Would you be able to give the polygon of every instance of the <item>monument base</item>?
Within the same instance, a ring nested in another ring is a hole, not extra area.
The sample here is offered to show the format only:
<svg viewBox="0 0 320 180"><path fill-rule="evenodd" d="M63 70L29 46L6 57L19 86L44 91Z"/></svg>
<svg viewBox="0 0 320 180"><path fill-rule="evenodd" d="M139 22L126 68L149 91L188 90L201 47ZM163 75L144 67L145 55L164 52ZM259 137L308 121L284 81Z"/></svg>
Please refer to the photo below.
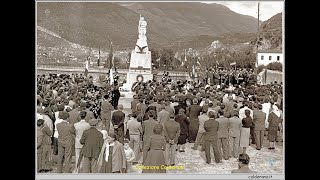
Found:
<svg viewBox="0 0 320 180"><path fill-rule="evenodd" d="M149 72L136 72L132 71L127 73L127 80L125 84L124 83L122 87L120 87L120 92L125 95L123 96L127 98L132 98L134 93L131 90L132 87L135 82L140 81L146 82L150 80L152 81L153 79L153 74L152 74Z"/></svg>

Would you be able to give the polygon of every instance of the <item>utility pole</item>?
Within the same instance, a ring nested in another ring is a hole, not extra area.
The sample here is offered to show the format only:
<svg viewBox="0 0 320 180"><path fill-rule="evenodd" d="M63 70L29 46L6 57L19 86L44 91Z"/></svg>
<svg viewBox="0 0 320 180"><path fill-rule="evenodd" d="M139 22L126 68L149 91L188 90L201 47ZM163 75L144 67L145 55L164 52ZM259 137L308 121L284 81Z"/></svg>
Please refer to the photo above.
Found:
<svg viewBox="0 0 320 180"><path fill-rule="evenodd" d="M256 55L257 53L256 58L256 67L257 65L256 69L257 71L258 63L258 50L259 44L258 46L259 40L259 22L260 24L259 20L260 14L260 9L259 11L260 7L260 3L258 1L258 16L257 31L257 35L256 50Z"/></svg>
<svg viewBox="0 0 320 180"><path fill-rule="evenodd" d="M256 66L255 71L257 75L258 73L258 56L259 42L260 37L258 36L260 36L259 33L260 16L260 4L258 1L258 22L257 31L258 29L257 34L257 40L256 45L257 43L256 56Z"/></svg>

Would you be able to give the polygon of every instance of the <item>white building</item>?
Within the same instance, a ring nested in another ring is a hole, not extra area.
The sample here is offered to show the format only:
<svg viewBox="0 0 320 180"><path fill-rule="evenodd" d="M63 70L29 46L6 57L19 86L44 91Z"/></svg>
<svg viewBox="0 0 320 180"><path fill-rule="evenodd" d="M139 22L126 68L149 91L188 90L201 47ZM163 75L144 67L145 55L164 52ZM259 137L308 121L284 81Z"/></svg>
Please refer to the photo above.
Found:
<svg viewBox="0 0 320 180"><path fill-rule="evenodd" d="M262 65L266 65L265 66L269 64L270 63L275 62L279 62L283 64L284 62L284 57L282 52L280 51L259 51L257 55L257 60L258 66Z"/></svg>

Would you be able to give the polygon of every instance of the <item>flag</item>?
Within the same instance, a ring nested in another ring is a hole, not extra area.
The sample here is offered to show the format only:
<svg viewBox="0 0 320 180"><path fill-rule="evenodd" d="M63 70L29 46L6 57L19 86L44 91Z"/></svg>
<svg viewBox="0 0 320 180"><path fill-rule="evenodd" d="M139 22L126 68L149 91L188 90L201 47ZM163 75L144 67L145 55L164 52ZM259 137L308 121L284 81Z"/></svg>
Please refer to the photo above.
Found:
<svg viewBox="0 0 320 180"><path fill-rule="evenodd" d="M192 77L195 77L195 65L193 65L192 68Z"/></svg>
<svg viewBox="0 0 320 180"><path fill-rule="evenodd" d="M183 60L181 66L185 66L184 65L187 61L186 54L186 50L185 48L184 61Z"/></svg>
<svg viewBox="0 0 320 180"><path fill-rule="evenodd" d="M88 73L89 63L88 59L86 62L85 60L85 70L84 74L87 78Z"/></svg>
<svg viewBox="0 0 320 180"><path fill-rule="evenodd" d="M98 56L99 54L98 59L97 63L98 67L100 66L100 46L99 48L99 53Z"/></svg>
<svg viewBox="0 0 320 180"><path fill-rule="evenodd" d="M109 77L110 85L112 85L114 81L112 68L110 68L110 72L109 75L110 79Z"/></svg>
<svg viewBox="0 0 320 180"><path fill-rule="evenodd" d="M230 63L230 66L236 65L236 62L232 62L234 63Z"/></svg>
<svg viewBox="0 0 320 180"><path fill-rule="evenodd" d="M174 57L177 59L179 59L179 54L180 53L176 52Z"/></svg>
<svg viewBox="0 0 320 180"><path fill-rule="evenodd" d="M114 65L113 62L114 61L113 52L113 44L111 41L110 46L109 61L109 65L106 67L111 69Z"/></svg>

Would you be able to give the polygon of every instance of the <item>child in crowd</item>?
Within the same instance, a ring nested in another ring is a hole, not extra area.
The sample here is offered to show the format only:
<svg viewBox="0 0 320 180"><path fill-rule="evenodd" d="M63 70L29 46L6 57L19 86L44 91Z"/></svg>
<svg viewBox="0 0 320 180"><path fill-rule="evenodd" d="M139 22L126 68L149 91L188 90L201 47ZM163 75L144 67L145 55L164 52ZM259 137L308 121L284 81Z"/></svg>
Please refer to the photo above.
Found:
<svg viewBox="0 0 320 180"><path fill-rule="evenodd" d="M124 149L126 157L126 162L127 160L126 167L127 165L126 169L127 173L130 173L132 168L132 162L135 158L135 155L133 151L130 147L129 145L129 141L127 139L125 140L124 141Z"/></svg>

